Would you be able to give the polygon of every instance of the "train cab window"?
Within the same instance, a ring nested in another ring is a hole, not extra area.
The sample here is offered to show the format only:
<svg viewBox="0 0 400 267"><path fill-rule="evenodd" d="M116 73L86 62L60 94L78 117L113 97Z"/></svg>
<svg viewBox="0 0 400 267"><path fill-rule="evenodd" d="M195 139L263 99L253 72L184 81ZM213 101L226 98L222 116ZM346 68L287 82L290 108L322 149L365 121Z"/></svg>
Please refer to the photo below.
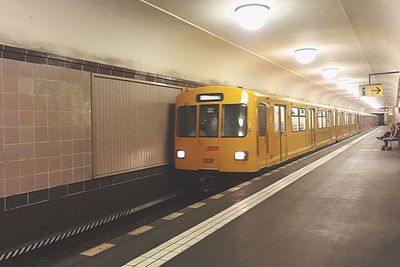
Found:
<svg viewBox="0 0 400 267"><path fill-rule="evenodd" d="M222 137L243 137L247 135L247 106L243 104L223 104L222 119Z"/></svg>
<svg viewBox="0 0 400 267"><path fill-rule="evenodd" d="M219 105L200 105L199 130L199 136L202 137L218 137L219 114Z"/></svg>
<svg viewBox="0 0 400 267"><path fill-rule="evenodd" d="M265 136L266 134L266 105L264 104L259 104L258 109L258 118L259 132L259 136Z"/></svg>
<svg viewBox="0 0 400 267"><path fill-rule="evenodd" d="M299 130L302 131L306 130L306 110L303 108L299 108Z"/></svg>
<svg viewBox="0 0 400 267"><path fill-rule="evenodd" d="M197 118L196 106L183 106L178 108L177 129L177 136L180 137L195 137L196 135L196 116Z"/></svg>
<svg viewBox="0 0 400 267"><path fill-rule="evenodd" d="M292 107L291 109L292 125L292 131L295 132L299 131L299 109L296 107Z"/></svg>

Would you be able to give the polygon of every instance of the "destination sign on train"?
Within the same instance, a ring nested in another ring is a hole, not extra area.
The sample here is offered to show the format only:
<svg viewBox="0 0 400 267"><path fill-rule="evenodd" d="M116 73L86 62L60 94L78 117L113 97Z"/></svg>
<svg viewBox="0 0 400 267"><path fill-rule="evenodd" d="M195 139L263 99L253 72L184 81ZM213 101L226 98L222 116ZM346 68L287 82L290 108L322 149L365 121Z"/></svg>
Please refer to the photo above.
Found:
<svg viewBox="0 0 400 267"><path fill-rule="evenodd" d="M371 96L369 97L378 96L383 96L383 89L382 84L370 84L368 85L360 85L359 88L359 95L362 96Z"/></svg>
<svg viewBox="0 0 400 267"><path fill-rule="evenodd" d="M203 102L218 101L222 101L223 99L223 94L221 93L215 93L211 94L203 94L197 95L197 102Z"/></svg>

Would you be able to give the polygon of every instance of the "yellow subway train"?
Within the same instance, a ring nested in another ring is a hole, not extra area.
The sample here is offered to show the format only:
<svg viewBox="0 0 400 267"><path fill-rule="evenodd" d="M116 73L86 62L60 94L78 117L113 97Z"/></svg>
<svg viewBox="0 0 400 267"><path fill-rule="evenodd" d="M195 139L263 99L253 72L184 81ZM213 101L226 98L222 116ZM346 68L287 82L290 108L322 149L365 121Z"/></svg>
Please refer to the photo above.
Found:
<svg viewBox="0 0 400 267"><path fill-rule="evenodd" d="M324 105L314 104L277 96L259 94L252 91L240 88L224 86L207 86L183 92L176 100L175 139L175 168L179 170L227 172L256 172L264 168L269 167L324 146L334 143L376 126L378 117L370 114L357 112Z"/></svg>

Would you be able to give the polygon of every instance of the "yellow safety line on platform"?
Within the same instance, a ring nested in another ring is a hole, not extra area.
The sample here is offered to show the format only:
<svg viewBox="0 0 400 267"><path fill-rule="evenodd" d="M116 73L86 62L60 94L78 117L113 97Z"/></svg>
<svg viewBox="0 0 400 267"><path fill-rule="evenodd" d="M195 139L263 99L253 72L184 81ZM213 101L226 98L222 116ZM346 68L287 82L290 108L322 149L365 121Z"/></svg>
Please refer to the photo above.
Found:
<svg viewBox="0 0 400 267"><path fill-rule="evenodd" d="M128 235L132 235L136 236L144 233L154 228L155 227L151 226L146 225L135 229L132 231L128 233Z"/></svg>
<svg viewBox="0 0 400 267"><path fill-rule="evenodd" d="M83 252L79 254L82 254L80 255L91 256L89 257L94 256L102 252L115 246L114 244L107 243L103 243L99 245Z"/></svg>
<svg viewBox="0 0 400 267"><path fill-rule="evenodd" d="M173 220L183 215L185 213L175 212L173 213L172 213L162 218L162 219L167 220Z"/></svg>
<svg viewBox="0 0 400 267"><path fill-rule="evenodd" d="M193 204L187 207L191 208L196 209L201 207L207 204L203 202L198 202Z"/></svg>

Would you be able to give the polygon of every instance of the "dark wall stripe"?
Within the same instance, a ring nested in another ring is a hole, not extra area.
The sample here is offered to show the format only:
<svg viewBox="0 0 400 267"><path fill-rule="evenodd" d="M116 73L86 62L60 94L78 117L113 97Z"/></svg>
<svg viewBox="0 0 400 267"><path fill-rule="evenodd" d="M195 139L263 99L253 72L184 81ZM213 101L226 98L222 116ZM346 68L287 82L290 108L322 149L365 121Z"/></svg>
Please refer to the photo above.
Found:
<svg viewBox="0 0 400 267"><path fill-rule="evenodd" d="M185 87L190 88L204 86L205 84L197 82L158 75L153 73L148 73L126 68L89 61L48 53L4 45L0 44L0 58L3 58L39 64L45 64L54 66L86 71L90 72L134 79L163 83L170 85Z"/></svg>

